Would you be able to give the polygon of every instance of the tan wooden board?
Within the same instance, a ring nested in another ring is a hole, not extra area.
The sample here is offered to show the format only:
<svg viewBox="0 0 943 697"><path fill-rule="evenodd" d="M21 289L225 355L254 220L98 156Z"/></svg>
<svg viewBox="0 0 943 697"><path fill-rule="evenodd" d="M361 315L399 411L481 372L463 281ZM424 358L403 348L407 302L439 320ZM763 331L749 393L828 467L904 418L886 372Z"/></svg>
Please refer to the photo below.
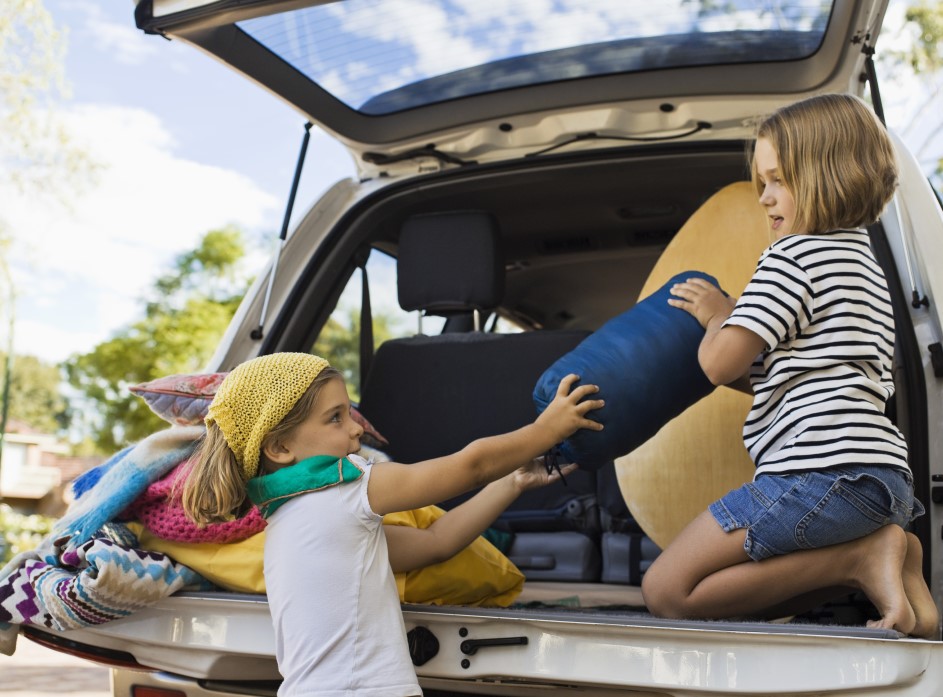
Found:
<svg viewBox="0 0 943 697"><path fill-rule="evenodd" d="M672 420L640 447L615 461L619 486L629 508L643 530L660 548L665 548L684 527L713 501L752 478L754 467L742 443L742 426L752 401L749 396L721 386ZM741 294L753 272L760 254L772 241L766 217L750 182L737 182L718 191L695 212L671 241L653 268L640 294L640 300L655 291L676 274L688 270L699 270L714 276L725 291L736 297Z"/></svg>

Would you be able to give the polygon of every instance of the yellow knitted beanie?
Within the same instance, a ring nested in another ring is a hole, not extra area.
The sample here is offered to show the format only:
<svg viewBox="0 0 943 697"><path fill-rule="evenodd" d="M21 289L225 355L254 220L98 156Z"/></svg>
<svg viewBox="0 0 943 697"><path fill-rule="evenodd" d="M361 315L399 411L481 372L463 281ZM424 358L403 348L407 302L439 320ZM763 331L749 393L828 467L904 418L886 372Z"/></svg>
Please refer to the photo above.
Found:
<svg viewBox="0 0 943 697"><path fill-rule="evenodd" d="M241 468L245 482L257 475L262 439L284 419L322 370L330 364L324 359L310 354L285 352L262 356L241 364L229 373L220 385L209 408L205 421L207 426L216 422Z"/></svg>

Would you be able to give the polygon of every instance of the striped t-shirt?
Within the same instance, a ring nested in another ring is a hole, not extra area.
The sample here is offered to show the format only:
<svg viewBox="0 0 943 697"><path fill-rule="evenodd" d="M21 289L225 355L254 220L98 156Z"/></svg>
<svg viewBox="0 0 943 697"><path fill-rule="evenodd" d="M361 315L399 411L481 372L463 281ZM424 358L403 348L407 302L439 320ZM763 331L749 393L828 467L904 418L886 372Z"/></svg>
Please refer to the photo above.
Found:
<svg viewBox="0 0 943 697"><path fill-rule="evenodd" d="M756 475L847 465L887 465L907 469L907 447L902 435L885 415L886 401L894 392L891 370L894 342L894 322L886 280L871 251L866 231L856 230L813 235L790 235L777 240L761 256L755 273L725 325L738 325L755 333L766 342L766 350L758 356L750 371L755 400L743 428L744 442L757 467Z"/></svg>

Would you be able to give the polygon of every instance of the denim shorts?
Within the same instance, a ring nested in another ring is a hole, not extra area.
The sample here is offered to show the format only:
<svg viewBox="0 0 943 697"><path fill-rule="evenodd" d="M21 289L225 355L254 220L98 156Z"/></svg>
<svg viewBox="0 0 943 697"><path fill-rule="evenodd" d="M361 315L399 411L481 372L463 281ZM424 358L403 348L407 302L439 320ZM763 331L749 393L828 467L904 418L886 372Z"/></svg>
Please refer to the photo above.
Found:
<svg viewBox="0 0 943 697"><path fill-rule="evenodd" d="M743 527L747 531L743 549L756 562L775 555L837 544L865 536L887 524L907 525L915 518L925 513L924 506L914 497L911 472L896 468L872 466L841 466L827 469L795 473L762 475L711 504L709 510L726 533Z"/></svg>

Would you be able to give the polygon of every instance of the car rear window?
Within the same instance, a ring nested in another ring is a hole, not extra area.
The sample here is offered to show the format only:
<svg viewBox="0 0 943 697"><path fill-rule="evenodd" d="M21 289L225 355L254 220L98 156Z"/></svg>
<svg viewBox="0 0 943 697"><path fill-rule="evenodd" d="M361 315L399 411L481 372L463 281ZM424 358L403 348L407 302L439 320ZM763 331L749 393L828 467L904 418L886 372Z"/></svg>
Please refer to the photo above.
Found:
<svg viewBox="0 0 943 697"><path fill-rule="evenodd" d="M382 115L456 98L530 85L598 76L681 67L796 60L810 56L820 48L832 9L832 0L787 0L778 2L741 0L519 0L510 4L503 0L344 0L237 22L239 28L348 106L367 115Z"/></svg>

